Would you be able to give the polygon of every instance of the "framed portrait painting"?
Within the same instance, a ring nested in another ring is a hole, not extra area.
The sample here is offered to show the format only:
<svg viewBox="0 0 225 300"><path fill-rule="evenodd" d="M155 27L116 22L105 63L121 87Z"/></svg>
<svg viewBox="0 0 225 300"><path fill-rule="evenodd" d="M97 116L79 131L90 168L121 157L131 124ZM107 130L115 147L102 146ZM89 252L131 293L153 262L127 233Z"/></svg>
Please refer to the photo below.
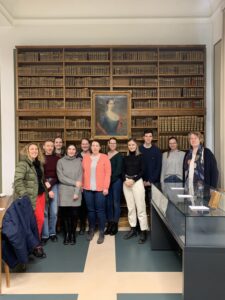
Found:
<svg viewBox="0 0 225 300"><path fill-rule="evenodd" d="M92 125L91 134L92 138L103 139L107 139L112 136L118 139L128 139L131 134L131 92L127 91L92 91L92 101L91 105L92 109Z"/></svg>

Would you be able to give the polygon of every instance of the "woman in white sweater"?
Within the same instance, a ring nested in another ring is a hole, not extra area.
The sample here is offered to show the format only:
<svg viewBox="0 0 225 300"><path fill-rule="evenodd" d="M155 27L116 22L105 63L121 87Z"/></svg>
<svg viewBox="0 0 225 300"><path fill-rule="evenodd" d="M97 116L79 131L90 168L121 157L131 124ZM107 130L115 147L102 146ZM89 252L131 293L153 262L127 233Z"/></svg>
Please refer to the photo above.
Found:
<svg viewBox="0 0 225 300"><path fill-rule="evenodd" d="M168 145L169 149L167 152L163 153L162 165L161 178L161 182L183 182L183 164L185 152L178 150L178 145L176 137L170 137L168 140Z"/></svg>

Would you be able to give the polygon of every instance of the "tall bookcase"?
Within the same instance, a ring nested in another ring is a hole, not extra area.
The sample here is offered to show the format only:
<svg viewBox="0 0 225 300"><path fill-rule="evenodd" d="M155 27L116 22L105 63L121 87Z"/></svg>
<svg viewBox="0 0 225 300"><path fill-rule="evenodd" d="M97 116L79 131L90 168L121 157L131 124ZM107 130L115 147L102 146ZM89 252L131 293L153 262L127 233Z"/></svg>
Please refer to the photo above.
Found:
<svg viewBox="0 0 225 300"><path fill-rule="evenodd" d="M172 135L177 137L181 149L188 149L187 134L190 130L200 130L204 135L205 93L205 46L191 45L193 46L54 46L16 46L16 105L17 127L17 150L30 141L42 142L46 139L61 136L66 143L72 141L78 144L82 137L91 138L91 91L131 91L132 98L131 111L131 135L141 141L144 128L151 128L154 133L155 141L162 150L167 149L167 138ZM122 152L126 150L126 141L120 141L119 148Z"/></svg>

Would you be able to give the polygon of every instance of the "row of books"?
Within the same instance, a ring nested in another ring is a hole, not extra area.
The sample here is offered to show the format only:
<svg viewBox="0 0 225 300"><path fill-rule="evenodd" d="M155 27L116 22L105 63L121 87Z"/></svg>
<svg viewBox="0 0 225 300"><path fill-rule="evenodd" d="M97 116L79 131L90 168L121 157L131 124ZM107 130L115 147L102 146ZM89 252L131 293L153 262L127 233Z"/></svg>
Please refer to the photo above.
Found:
<svg viewBox="0 0 225 300"><path fill-rule="evenodd" d="M28 65L24 66L19 66L18 69L18 75L21 76L30 76L37 75L44 76L48 75L53 76L62 76L63 74L63 67L60 65Z"/></svg>
<svg viewBox="0 0 225 300"><path fill-rule="evenodd" d="M18 62L37 62L54 61L62 61L63 57L63 53L62 50L57 50L59 51L27 51L19 52L18 55Z"/></svg>
<svg viewBox="0 0 225 300"><path fill-rule="evenodd" d="M65 61L71 62L76 61L86 61L91 60L89 61L109 60L109 51L100 50L96 51L81 51L83 50L78 51L74 51L66 50L64 54L64 57Z"/></svg>
<svg viewBox="0 0 225 300"><path fill-rule="evenodd" d="M107 65L66 65L65 70L65 74L68 76L90 76L88 75L97 76L109 76L110 72L110 67ZM44 76L48 75L53 76L63 76L63 67L60 65L29 65L24 66L18 66L18 76L33 76L35 75ZM204 68L202 64L185 64L179 65L159 65L159 74L162 75L166 74L175 75L203 75ZM157 76L157 72L158 70L156 65L117 65L113 67L113 74L116 75L153 75Z"/></svg>
<svg viewBox="0 0 225 300"><path fill-rule="evenodd" d="M144 86L155 87L158 85L158 81L157 78L140 77L136 77L132 78L133 77L128 78L124 77L120 77L118 78L113 78L113 85L116 86Z"/></svg>
<svg viewBox="0 0 225 300"><path fill-rule="evenodd" d="M63 88L47 88L42 87L38 88L18 88L18 96L21 97L64 97L64 92ZM204 97L204 88L163 88L159 90L159 96L163 98L184 97ZM89 88L66 88L66 94L65 92L66 97L89 97L91 96ZM148 89L131 89L132 93L132 97L136 98L137 97L157 97L157 89L152 88Z"/></svg>
<svg viewBox="0 0 225 300"><path fill-rule="evenodd" d="M144 109L157 108L158 106L158 101L156 100L151 100L147 99L145 100L133 100L132 103L132 108L137 109Z"/></svg>
<svg viewBox="0 0 225 300"><path fill-rule="evenodd" d="M87 118L77 118L73 119L66 119L66 127L83 128L90 128L91 124L91 120Z"/></svg>
<svg viewBox="0 0 225 300"><path fill-rule="evenodd" d="M170 78L160 77L159 80L159 85L162 86L203 86L204 84L204 77L198 77L200 76L194 77L194 76L192 77L174 77Z"/></svg>
<svg viewBox="0 0 225 300"><path fill-rule="evenodd" d="M187 74L194 75L198 74L203 76L204 68L203 64L179 64L181 65L176 64L172 64L168 65L169 64L164 64L159 66L159 73L160 75L164 74L177 75L189 75Z"/></svg>
<svg viewBox="0 0 225 300"><path fill-rule="evenodd" d="M26 110L33 109L59 109L64 107L64 100L58 100L36 99L28 100L20 100L18 108ZM201 100L197 100L191 99L193 100L159 100L159 108L199 108L204 107L204 100L200 99ZM147 109L158 108L158 100L153 100L148 99L144 100L132 100L132 109ZM66 101L66 108L73 109L86 108L90 108L90 101L80 100L82 101Z"/></svg>
<svg viewBox="0 0 225 300"><path fill-rule="evenodd" d="M190 146L187 135L174 135L172 132L171 135L161 136L159 136L158 147L163 150L169 149L168 148L168 141L169 137L173 136L177 138L178 144L178 148L182 150L183 149L188 149Z"/></svg>
<svg viewBox="0 0 225 300"><path fill-rule="evenodd" d="M22 130L23 127L24 129L29 128L57 128L64 127L64 118L37 118L35 119L20 119L19 122L19 126Z"/></svg>
<svg viewBox="0 0 225 300"><path fill-rule="evenodd" d="M86 88L81 89L77 89L69 88L71 89L66 89L65 95L67 96L65 97L89 97L91 96L90 92L91 93L90 89Z"/></svg>
<svg viewBox="0 0 225 300"><path fill-rule="evenodd" d="M143 50L136 51L132 50L124 50L122 51L118 50L114 50L113 53L113 60L135 60L139 61L144 60L157 60L158 57L157 52L156 50L147 50L149 51Z"/></svg>
<svg viewBox="0 0 225 300"><path fill-rule="evenodd" d="M90 139L91 137L91 132L88 130L71 130L66 132L66 139L69 140L77 140L77 139L81 140L82 138L86 138Z"/></svg>
<svg viewBox="0 0 225 300"><path fill-rule="evenodd" d="M181 99L183 100L160 100L159 103L159 107L162 108L199 108L204 107L204 100L200 99L185 100Z"/></svg>
<svg viewBox="0 0 225 300"><path fill-rule="evenodd" d="M59 132L53 131L41 131L43 132L35 131L20 131L19 134L19 140L22 141L36 141L43 140L43 141L47 139L53 139L57 136L58 137L62 137L63 139L63 135L62 131L57 131Z"/></svg>
<svg viewBox="0 0 225 300"><path fill-rule="evenodd" d="M20 87L45 86L63 86L63 82L64 82L62 77L45 77L43 76L39 77L24 77L18 77L18 84ZM66 77L65 82L65 86L109 86L110 82L110 77ZM184 78L181 77L177 78L159 78L159 86L199 86L204 85L204 81L203 77L186 77ZM113 78L113 86L140 86L157 87L158 82L157 78L129 78L123 77L125 78Z"/></svg>
<svg viewBox="0 0 225 300"><path fill-rule="evenodd" d="M42 110L49 109L59 109L64 107L64 102L59 100L51 100L41 99L35 100L31 99L33 100L23 100L19 101L19 105L18 108L21 109L27 110L32 109L44 109Z"/></svg>
<svg viewBox="0 0 225 300"><path fill-rule="evenodd" d="M66 86L79 86L77 87L84 86L109 86L110 82L110 78L108 77L66 77L65 82Z"/></svg>
<svg viewBox="0 0 225 300"><path fill-rule="evenodd" d="M63 88L19 88L18 91L18 96L21 97L64 97Z"/></svg>
<svg viewBox="0 0 225 300"><path fill-rule="evenodd" d="M86 100L78 101L80 100L75 100L71 101L66 101L66 109L89 109L91 108L91 104L90 101Z"/></svg>
<svg viewBox="0 0 225 300"><path fill-rule="evenodd" d="M159 117L159 122L158 120L159 126L159 128L160 132L185 131L192 131L190 130L203 131L204 129L204 117L198 116L181 116L177 117Z"/></svg>
<svg viewBox="0 0 225 300"><path fill-rule="evenodd" d="M162 97L166 98L175 97L204 97L204 89L202 88L162 88L160 89L159 90L159 96Z"/></svg>
<svg viewBox="0 0 225 300"><path fill-rule="evenodd" d="M156 118L152 117L142 117L144 118L137 117L133 117L131 123L132 127L140 126L141 127L157 127L158 123Z"/></svg>
<svg viewBox="0 0 225 300"><path fill-rule="evenodd" d="M65 74L69 76L77 75L82 76L94 75L95 76L100 76L104 75L105 76L109 76L110 70L108 65L67 65L65 68Z"/></svg>
<svg viewBox="0 0 225 300"><path fill-rule="evenodd" d="M157 66L155 65L116 65L118 66L113 66L113 74L116 75L157 75Z"/></svg>
<svg viewBox="0 0 225 300"><path fill-rule="evenodd" d="M46 51L42 50L18 51L18 62L34 62L57 61L63 61L63 49L58 50L54 50ZM95 50L89 51L81 49L79 50L74 50L66 49L64 53L64 61L80 61L97 60L95 61L104 60L109 60L109 50ZM157 60L158 56L157 49L149 50L132 50L128 49L124 50L115 50L114 48L112 56L113 60L135 60L139 61L144 60ZM204 51L195 50L189 51L191 50L159 50L159 60L164 60L195 61L199 61L204 59Z"/></svg>
<svg viewBox="0 0 225 300"><path fill-rule="evenodd" d="M42 86L40 87L47 86L53 86L51 87L58 86L63 86L63 78L61 77L19 77L18 79L18 83L19 87L26 87L31 86L29 87L36 86Z"/></svg>
<svg viewBox="0 0 225 300"><path fill-rule="evenodd" d="M178 51L170 50L160 50L159 53L159 60L174 60L187 61L185 60L192 61L202 61L204 58L204 53L203 51L195 50L189 51L191 50L186 51L182 50Z"/></svg>
<svg viewBox="0 0 225 300"><path fill-rule="evenodd" d="M132 91L132 97L136 98L137 97L142 97L146 98L148 97L152 97L156 98L157 96L157 89L134 89L130 90Z"/></svg>

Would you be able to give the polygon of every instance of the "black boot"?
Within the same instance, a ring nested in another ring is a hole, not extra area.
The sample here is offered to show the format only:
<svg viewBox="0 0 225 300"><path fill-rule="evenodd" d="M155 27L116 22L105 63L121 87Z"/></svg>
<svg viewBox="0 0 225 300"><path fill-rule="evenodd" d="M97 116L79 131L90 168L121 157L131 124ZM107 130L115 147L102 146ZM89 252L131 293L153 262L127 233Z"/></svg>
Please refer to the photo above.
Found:
<svg viewBox="0 0 225 300"><path fill-rule="evenodd" d="M106 235L111 234L112 226L113 226L113 222L108 222L107 227L104 233Z"/></svg>
<svg viewBox="0 0 225 300"><path fill-rule="evenodd" d="M130 231L125 234L123 238L126 240L131 238L135 236L137 236L137 232L136 227L131 227Z"/></svg>
<svg viewBox="0 0 225 300"><path fill-rule="evenodd" d="M64 245L68 245L70 242L70 237L68 232L67 231L64 235L64 242L63 240Z"/></svg>
<svg viewBox="0 0 225 300"><path fill-rule="evenodd" d="M80 223L80 228L79 235L84 235L86 230L86 224L84 223L85 224Z"/></svg>
<svg viewBox="0 0 225 300"><path fill-rule="evenodd" d="M70 219L71 224L70 233L71 237L70 240L70 244L73 245L76 243L76 234L77 224L77 220L76 216L72 216Z"/></svg>
<svg viewBox="0 0 225 300"><path fill-rule="evenodd" d="M75 232L71 234L70 245L72 245L76 244L76 233Z"/></svg>
<svg viewBox="0 0 225 300"><path fill-rule="evenodd" d="M64 221L63 219L64 233L64 239L63 243L64 245L68 245L70 242L70 238L69 227L69 223L67 219L65 219Z"/></svg>
<svg viewBox="0 0 225 300"><path fill-rule="evenodd" d="M113 226L112 224L110 235L116 235L118 231L118 223L117 222L113 222Z"/></svg>
<svg viewBox="0 0 225 300"><path fill-rule="evenodd" d="M46 258L46 254L43 249L42 246L38 246L34 248L33 253L34 256L40 258Z"/></svg>
<svg viewBox="0 0 225 300"><path fill-rule="evenodd" d="M141 230L139 239L138 243L141 244L145 243L145 242L147 238L147 231L145 230L143 231L142 232Z"/></svg>
<svg viewBox="0 0 225 300"><path fill-rule="evenodd" d="M93 239L94 235L95 232L93 228L90 228L87 234L87 240L90 241Z"/></svg>

